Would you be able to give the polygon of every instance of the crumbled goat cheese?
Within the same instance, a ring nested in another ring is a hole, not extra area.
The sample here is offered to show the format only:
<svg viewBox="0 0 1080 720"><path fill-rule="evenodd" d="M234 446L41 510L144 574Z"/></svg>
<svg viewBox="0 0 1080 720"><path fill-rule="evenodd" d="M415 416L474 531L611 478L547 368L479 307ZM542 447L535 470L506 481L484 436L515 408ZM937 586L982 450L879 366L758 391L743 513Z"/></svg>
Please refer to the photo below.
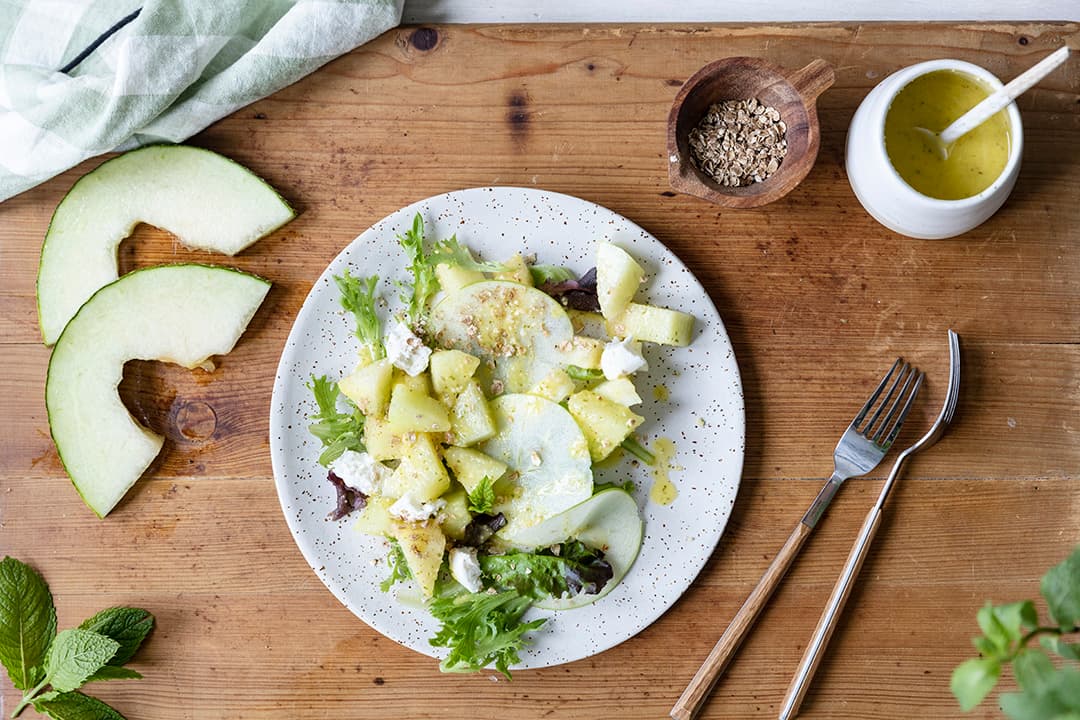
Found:
<svg viewBox="0 0 1080 720"><path fill-rule="evenodd" d="M601 368L606 379L613 380L629 375L640 370L647 370L648 366L641 353L641 344L630 337L621 340L615 339L605 345L601 358Z"/></svg>
<svg viewBox="0 0 1080 720"><path fill-rule="evenodd" d="M368 496L380 492L384 476L390 472L389 468L374 459L369 453L347 450L330 464L329 469L336 475L348 486Z"/></svg>
<svg viewBox="0 0 1080 720"><path fill-rule="evenodd" d="M445 501L440 499L427 502L420 501L411 493L407 492L390 506L388 513L408 522L420 522L425 521L436 515L445 505Z"/></svg>
<svg viewBox="0 0 1080 720"><path fill-rule="evenodd" d="M422 340L418 337L405 325L396 321L392 321L388 331L384 337L384 344L387 356L391 363L412 377L416 377L428 367L429 360L432 353L432 349L424 345Z"/></svg>
<svg viewBox="0 0 1080 720"><path fill-rule="evenodd" d="M452 548L449 554L449 565L452 576L464 587L472 593L478 593L482 588L481 579L481 570L477 558L476 548Z"/></svg>

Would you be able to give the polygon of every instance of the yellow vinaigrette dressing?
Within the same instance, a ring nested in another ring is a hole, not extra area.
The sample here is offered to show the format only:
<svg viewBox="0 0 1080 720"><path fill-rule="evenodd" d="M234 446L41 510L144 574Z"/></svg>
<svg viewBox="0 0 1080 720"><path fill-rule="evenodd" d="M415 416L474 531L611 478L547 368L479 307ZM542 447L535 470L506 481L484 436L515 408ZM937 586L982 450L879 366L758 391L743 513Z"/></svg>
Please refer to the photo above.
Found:
<svg viewBox="0 0 1080 720"><path fill-rule="evenodd" d="M651 501L660 505L667 505L674 501L678 494L678 490L670 478L669 470L678 470L682 468L671 465L676 453L675 443L671 439L664 437L659 437L652 445L651 450L655 457L655 463L652 468L653 480L649 495Z"/></svg>
<svg viewBox="0 0 1080 720"><path fill-rule="evenodd" d="M885 120L885 145L890 161L901 177L915 190L930 197L945 200L957 200L975 195L989 187L1003 172L1010 153L1010 128L1006 109L1002 110L981 125L960 138L951 147L947 159L942 159L930 141L915 128L920 127L939 133L992 92L973 76L955 70L938 70L918 77L903 88L892 101Z"/></svg>

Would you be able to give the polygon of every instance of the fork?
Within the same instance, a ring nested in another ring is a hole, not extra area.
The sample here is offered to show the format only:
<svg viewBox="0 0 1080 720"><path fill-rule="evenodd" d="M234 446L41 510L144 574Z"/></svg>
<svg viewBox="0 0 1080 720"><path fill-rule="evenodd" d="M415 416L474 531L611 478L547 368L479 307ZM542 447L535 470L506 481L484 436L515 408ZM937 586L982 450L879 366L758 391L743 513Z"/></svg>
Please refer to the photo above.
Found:
<svg viewBox="0 0 1080 720"><path fill-rule="evenodd" d="M923 374L898 358L865 403L843 434L834 452L834 471L763 575L670 712L672 720L691 720L700 710L716 682L737 650L766 603L784 576L811 532L821 519L827 507L844 481L870 472L880 463L897 437L922 384Z"/></svg>
<svg viewBox="0 0 1080 720"><path fill-rule="evenodd" d="M958 335L949 329L950 373L944 405L933 425L922 438L899 454L874 506L870 509L833 590L782 703L779 720L789 720L796 715L834 629L838 618L850 594L853 582L860 572L869 548L879 526L884 504L904 464L909 457L933 445L943 434L952 421L958 403L960 379L960 352Z"/></svg>

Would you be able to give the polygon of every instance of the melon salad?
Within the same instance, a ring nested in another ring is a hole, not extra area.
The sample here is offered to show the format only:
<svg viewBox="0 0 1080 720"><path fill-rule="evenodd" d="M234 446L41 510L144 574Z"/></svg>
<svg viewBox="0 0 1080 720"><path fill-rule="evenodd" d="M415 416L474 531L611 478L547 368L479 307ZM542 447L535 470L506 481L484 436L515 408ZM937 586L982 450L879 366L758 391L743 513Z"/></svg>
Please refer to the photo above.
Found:
<svg viewBox="0 0 1080 720"><path fill-rule="evenodd" d="M492 666L508 676L528 638L546 619L524 619L531 606L564 611L591 603L613 590L633 564L642 540L642 521L629 482L620 486L595 484L592 467L621 449L650 464L655 459L633 434L644 420L632 408L641 402L632 374L647 367L641 353L641 342L688 345L692 331L692 315L632 301L645 276L641 267L625 250L604 241L597 244L595 268L579 278L567 268L539 264L518 254L500 263L479 261L455 237L427 244L420 215L399 239L412 277L400 299L406 306L382 324L376 309L380 301L377 277L335 276L343 308L354 315L360 347L356 367L339 379L313 377L310 385L317 407L310 430L323 445L319 459L337 493L330 520L354 519L355 530L388 540L388 573L381 590L419 594L442 627L429 642L448 651L440 666L445 671L475 671Z"/></svg>

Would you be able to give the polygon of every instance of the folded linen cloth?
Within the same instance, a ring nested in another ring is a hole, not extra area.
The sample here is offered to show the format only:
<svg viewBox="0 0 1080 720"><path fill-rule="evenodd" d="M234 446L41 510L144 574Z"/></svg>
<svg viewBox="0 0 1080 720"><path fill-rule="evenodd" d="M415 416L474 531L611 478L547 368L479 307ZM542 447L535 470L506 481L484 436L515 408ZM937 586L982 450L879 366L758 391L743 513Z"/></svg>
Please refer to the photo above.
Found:
<svg viewBox="0 0 1080 720"><path fill-rule="evenodd" d="M403 0L10 0L0 3L0 201L17 194L93 156L155 142L180 142L239 108L291 84L336 57L372 39L400 22Z"/></svg>

